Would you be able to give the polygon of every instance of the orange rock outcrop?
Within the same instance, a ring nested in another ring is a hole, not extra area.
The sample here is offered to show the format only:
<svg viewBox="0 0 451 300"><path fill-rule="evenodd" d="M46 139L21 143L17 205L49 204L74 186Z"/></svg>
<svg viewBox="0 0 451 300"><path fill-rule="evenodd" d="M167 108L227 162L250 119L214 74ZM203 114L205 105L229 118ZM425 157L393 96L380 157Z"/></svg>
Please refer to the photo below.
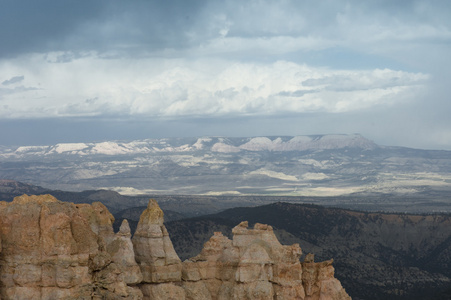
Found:
<svg viewBox="0 0 451 300"><path fill-rule="evenodd" d="M105 206L99 202L91 204L76 204L59 201L51 195L35 196L17 196L11 203L0 202L0 293L1 299L206 299L303 299L307 300L350 299L338 280L334 278L334 271L330 261L315 263L311 254L301 263L299 259L302 253L299 245L284 246L279 243L270 225L257 224L250 230L246 221L234 227L232 241L218 232L210 238L199 255L183 262L178 258L163 222L163 212L154 200L150 200L147 208L142 214L136 231L132 239L129 224L125 219L118 232L114 234L112 224L114 219Z"/></svg>

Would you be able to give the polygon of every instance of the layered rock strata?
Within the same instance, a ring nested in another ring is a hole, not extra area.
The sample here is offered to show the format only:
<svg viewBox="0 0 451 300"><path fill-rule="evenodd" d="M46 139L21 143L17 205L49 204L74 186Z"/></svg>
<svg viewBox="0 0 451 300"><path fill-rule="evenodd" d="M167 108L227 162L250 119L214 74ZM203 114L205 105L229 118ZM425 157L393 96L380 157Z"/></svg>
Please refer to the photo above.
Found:
<svg viewBox="0 0 451 300"><path fill-rule="evenodd" d="M185 288L187 299L279 299L350 299L338 280L334 278L334 271L330 261L320 263L316 263L311 259L312 255L307 255L308 260L302 264L299 259L302 253L298 244L287 246L281 245L275 236L271 226L257 223L253 229L248 229L248 222L242 222L232 230L233 240L229 239L218 232L207 242L199 255L184 262L183 267L183 284Z"/></svg>
<svg viewBox="0 0 451 300"><path fill-rule="evenodd" d="M135 253L135 257L143 275L143 279L140 287L144 295L145 299L184 299L184 291L179 285L181 281L182 269L182 264L174 249L165 226L163 224L164 221L163 212L155 200L150 200L147 207L142 214L135 233L133 237L133 242Z"/></svg>
<svg viewBox="0 0 451 300"><path fill-rule="evenodd" d="M77 205L59 201L51 195L37 196L24 196L16 197L12 203L0 202L0 238L1 242L0 263L0 295L2 299L142 299L142 293L136 285L141 282L142 276L134 258L134 252L126 222L119 233L114 234L112 227L113 217L104 205L99 203Z"/></svg>
<svg viewBox="0 0 451 300"><path fill-rule="evenodd" d="M0 299L200 299L307 299L350 299L335 276L331 261L315 263L312 255L307 255L303 264L299 260L302 253L299 245L284 246L279 243L270 225L257 224L250 230L246 221L234 227L232 241L220 233L215 233L197 256L182 263L175 252L163 221L163 212L154 200L150 200L147 208L142 214L136 231L132 240L129 224L125 219L116 235L112 230L113 217L102 203L76 204L59 201L50 195L38 196L17 196L11 203L0 202Z"/></svg>

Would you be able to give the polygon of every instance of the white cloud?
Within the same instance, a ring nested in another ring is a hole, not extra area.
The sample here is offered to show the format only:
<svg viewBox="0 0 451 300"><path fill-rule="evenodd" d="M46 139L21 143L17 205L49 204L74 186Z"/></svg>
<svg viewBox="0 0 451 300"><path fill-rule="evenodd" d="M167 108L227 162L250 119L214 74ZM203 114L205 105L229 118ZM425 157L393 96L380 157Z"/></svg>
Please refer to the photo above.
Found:
<svg viewBox="0 0 451 300"><path fill-rule="evenodd" d="M96 116L96 118L75 118L81 122L92 119L108 122L102 116L170 123L183 120L190 124L174 130L172 134L198 135L207 122L219 121L225 124L210 130L213 134L234 135L245 130L247 135L284 134L304 134L337 132L366 132L385 141L417 146L420 139L431 145L449 144L450 121L449 80L450 75L451 5L448 0L370 1L348 0L300 1L294 0L272 1L263 0L249 1L226 0L222 1L143 1L137 2L121 1L89 2L77 1L69 5L49 3L25 4L19 1L8 3L5 10L0 10L0 120L16 124L26 123L28 118L53 118L63 122L69 116ZM232 130L231 118L243 120L238 129ZM29 20L28 24L18 24L25 19ZM163 136L166 126L158 132ZM245 129L242 124L254 124ZM27 131L15 135L26 136ZM207 117L194 120L196 116Z"/></svg>
<svg viewBox="0 0 451 300"><path fill-rule="evenodd" d="M11 74L24 74L23 87L0 93L0 103L8 107L9 111L0 111L0 116L4 118L26 118L107 115L142 115L156 117L246 115L269 115L285 113L326 112L347 112L404 101L425 87L428 79L427 74L389 70L334 70L281 61L266 63L245 63L221 59L199 59L195 61L184 59L155 59L151 58L123 59L102 59L91 53L63 63L54 63L65 53L53 53L44 56L35 54L0 63L0 78L11 78Z"/></svg>

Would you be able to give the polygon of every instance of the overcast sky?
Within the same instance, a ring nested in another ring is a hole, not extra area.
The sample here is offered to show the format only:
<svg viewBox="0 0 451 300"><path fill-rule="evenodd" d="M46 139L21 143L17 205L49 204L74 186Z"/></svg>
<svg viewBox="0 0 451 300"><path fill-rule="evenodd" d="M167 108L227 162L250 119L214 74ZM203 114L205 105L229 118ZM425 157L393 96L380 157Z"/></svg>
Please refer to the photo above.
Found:
<svg viewBox="0 0 451 300"><path fill-rule="evenodd" d="M359 133L379 144L431 149L451 149L451 1L410 1L406 0L368 1L246 1L240 0L224 1L198 0L162 1L0 0L0 145L31 145L64 142L80 142L186 136L219 136L303 135L338 133Z"/></svg>

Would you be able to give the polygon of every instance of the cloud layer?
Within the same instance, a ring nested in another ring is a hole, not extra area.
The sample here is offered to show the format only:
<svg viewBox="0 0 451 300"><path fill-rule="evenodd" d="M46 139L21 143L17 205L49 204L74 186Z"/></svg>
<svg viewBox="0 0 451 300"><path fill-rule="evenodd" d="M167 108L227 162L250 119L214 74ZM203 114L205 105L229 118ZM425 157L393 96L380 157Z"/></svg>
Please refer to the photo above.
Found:
<svg viewBox="0 0 451 300"><path fill-rule="evenodd" d="M106 60L92 55L72 60L66 63L57 63L61 54L51 53L44 55L34 55L4 64L0 69L0 74L22 74L5 80L0 88L0 98L4 109L0 113L1 118L27 118L108 115L166 117L195 116L266 115L292 113L325 112L337 113L368 109L374 106L387 106L406 101L414 95L423 92L429 79L427 74L382 69L368 70L335 70L313 67L285 61L278 61L271 63L254 63L236 62L230 65L228 60L212 59L202 59L191 61L184 59L140 59L139 63L125 59ZM33 66L33 70L18 65Z"/></svg>
<svg viewBox="0 0 451 300"><path fill-rule="evenodd" d="M426 142L410 143L416 136L410 130L417 125L424 141L436 135L436 143L450 148L451 124L447 112L451 112L451 105L448 100L449 84L442 78L449 78L451 67L451 4L447 1L316 1L205 1L81 1L69 1L62 3L46 0L39 1L4 1L0 5L0 116L2 120L27 120L53 118L116 118L125 120L139 117L160 120L222 118L284 118L313 116L323 120L320 130L337 131L337 122L350 122L349 114L383 119L411 146L420 146ZM361 121L342 129L377 137L386 134L388 125L362 128ZM299 130L298 134L314 133L307 130ZM280 135L292 130L280 128ZM410 128L404 125L415 120Z"/></svg>

